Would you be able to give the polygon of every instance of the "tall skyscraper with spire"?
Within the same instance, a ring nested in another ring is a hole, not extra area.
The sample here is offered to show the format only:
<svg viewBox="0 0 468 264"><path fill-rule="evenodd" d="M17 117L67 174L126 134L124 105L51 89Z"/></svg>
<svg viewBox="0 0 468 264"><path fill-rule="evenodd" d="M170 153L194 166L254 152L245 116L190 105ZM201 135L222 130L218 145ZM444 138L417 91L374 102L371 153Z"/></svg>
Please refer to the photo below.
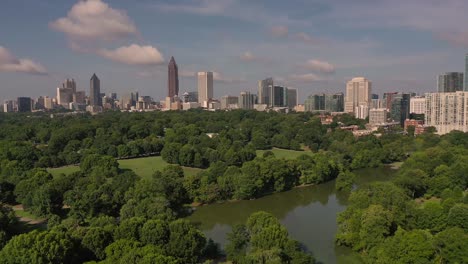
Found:
<svg viewBox="0 0 468 264"><path fill-rule="evenodd" d="M168 65L168 97L174 98L173 97L179 94L179 87L178 68L177 64L175 61L174 57L171 57L171 59Z"/></svg>
<svg viewBox="0 0 468 264"><path fill-rule="evenodd" d="M94 73L90 80L90 86L89 105L94 106L102 106L102 99L100 93L100 80Z"/></svg>

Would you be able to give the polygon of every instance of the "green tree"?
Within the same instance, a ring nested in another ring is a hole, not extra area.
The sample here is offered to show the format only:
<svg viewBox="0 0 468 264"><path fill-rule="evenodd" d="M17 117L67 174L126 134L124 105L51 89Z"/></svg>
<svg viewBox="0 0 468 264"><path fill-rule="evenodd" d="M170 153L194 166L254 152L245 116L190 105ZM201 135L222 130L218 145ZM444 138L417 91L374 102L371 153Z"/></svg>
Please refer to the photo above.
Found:
<svg viewBox="0 0 468 264"><path fill-rule="evenodd" d="M457 204L451 208L448 215L447 220L447 225L453 227L458 227L463 228L466 232L468 229L468 205L466 204Z"/></svg>
<svg viewBox="0 0 468 264"><path fill-rule="evenodd" d="M437 250L438 258L441 263L468 263L468 252L466 249L466 245L468 245L468 234L463 229L456 227L452 228L449 228L439 233L435 236L434 243Z"/></svg>

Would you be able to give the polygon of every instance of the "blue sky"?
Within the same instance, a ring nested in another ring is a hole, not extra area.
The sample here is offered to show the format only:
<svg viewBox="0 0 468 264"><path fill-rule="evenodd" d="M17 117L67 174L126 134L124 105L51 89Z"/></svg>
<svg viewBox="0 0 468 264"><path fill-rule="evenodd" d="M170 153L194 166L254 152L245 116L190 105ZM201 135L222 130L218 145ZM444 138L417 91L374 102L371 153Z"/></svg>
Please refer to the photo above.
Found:
<svg viewBox="0 0 468 264"><path fill-rule="evenodd" d="M94 72L100 77L104 93L116 92L120 95L135 90L160 100L166 95L168 59L173 55L179 66L181 92L196 90L195 71L216 71L215 96L237 95L244 90L256 91L256 81L271 76L280 84L298 88L301 102L307 95L319 92L344 92L346 81L355 76L364 76L373 81L374 92L380 94L386 91L407 91L424 92L435 91L437 74L448 71L464 71L464 56L468 51L468 1L460 0L374 0L290 0L286 1L272 0L98 0L79 1L62 0L3 0L0 9L0 100L20 96L55 95L55 89L66 78L75 78L79 90L89 90L89 79Z"/></svg>

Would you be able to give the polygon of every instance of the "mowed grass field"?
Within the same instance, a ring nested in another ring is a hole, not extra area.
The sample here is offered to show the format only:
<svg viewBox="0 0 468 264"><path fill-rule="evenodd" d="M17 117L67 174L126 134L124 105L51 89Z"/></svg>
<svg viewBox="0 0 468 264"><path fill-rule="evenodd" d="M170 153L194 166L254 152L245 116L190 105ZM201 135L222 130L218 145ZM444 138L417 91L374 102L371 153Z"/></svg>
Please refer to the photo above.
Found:
<svg viewBox="0 0 468 264"><path fill-rule="evenodd" d="M276 158L294 159L304 154L309 155L313 155L313 152L309 151L301 151L289 150L285 149L273 148L271 151L274 153ZM256 152L257 156L262 157L263 153L269 150L257 150Z"/></svg>
<svg viewBox="0 0 468 264"><path fill-rule="evenodd" d="M161 156L156 156L152 157L147 157L123 160L119 160L119 165L121 169L128 169L133 171L139 176L143 178L151 177L156 170L161 170L169 164L163 160ZM271 150L277 158L294 159L303 154L310 155L314 154L310 151L298 151L274 148ZM63 166L65 167L53 168L47 169L54 177L61 174L70 174L76 172L80 170L78 166ZM200 169L187 167L183 167L185 175L194 175L202 170ZM261 157L266 150L257 150L256 154Z"/></svg>
<svg viewBox="0 0 468 264"><path fill-rule="evenodd" d="M152 176L155 171L161 170L169 164L163 160L161 156L147 157L133 159L121 160L118 161L120 169L129 169L135 172L139 176L143 178L147 178ZM51 168L47 170L54 176L62 174L69 174L80 170L78 166L65 166L58 168ZM185 175L194 175L202 169L195 168L183 167Z"/></svg>

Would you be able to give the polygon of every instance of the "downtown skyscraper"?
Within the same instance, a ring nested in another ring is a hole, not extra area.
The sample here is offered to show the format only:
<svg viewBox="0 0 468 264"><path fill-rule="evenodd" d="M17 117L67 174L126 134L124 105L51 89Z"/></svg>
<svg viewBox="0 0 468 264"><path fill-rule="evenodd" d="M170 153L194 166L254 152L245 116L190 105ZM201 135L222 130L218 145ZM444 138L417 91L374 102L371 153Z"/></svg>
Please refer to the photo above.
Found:
<svg viewBox="0 0 468 264"><path fill-rule="evenodd" d="M438 88L438 92L450 92L463 91L463 87L464 75L462 72L446 72L448 73L440 74L438 77L437 84Z"/></svg>
<svg viewBox="0 0 468 264"><path fill-rule="evenodd" d="M267 78L267 79L259 81L258 84L258 94L257 92L258 98L258 103L261 104L271 105L271 100L273 87L274 86L273 79L273 78Z"/></svg>
<svg viewBox="0 0 468 264"><path fill-rule="evenodd" d="M172 98L175 96L179 95L179 87L178 68L177 64L175 61L174 57L171 57L171 59L168 65L168 97Z"/></svg>
<svg viewBox="0 0 468 264"><path fill-rule="evenodd" d="M347 82L346 90L345 105L345 112L350 113L356 113L357 109L361 107L368 108L370 107L372 87L372 83L367 79L363 77L357 77Z"/></svg>
<svg viewBox="0 0 468 264"><path fill-rule="evenodd" d="M200 103L202 107L208 107L209 100L213 99L213 72L198 72L198 103Z"/></svg>
<svg viewBox="0 0 468 264"><path fill-rule="evenodd" d="M102 99L100 93L100 80L94 73L90 80L90 90L89 101L89 105L94 106L102 106Z"/></svg>

